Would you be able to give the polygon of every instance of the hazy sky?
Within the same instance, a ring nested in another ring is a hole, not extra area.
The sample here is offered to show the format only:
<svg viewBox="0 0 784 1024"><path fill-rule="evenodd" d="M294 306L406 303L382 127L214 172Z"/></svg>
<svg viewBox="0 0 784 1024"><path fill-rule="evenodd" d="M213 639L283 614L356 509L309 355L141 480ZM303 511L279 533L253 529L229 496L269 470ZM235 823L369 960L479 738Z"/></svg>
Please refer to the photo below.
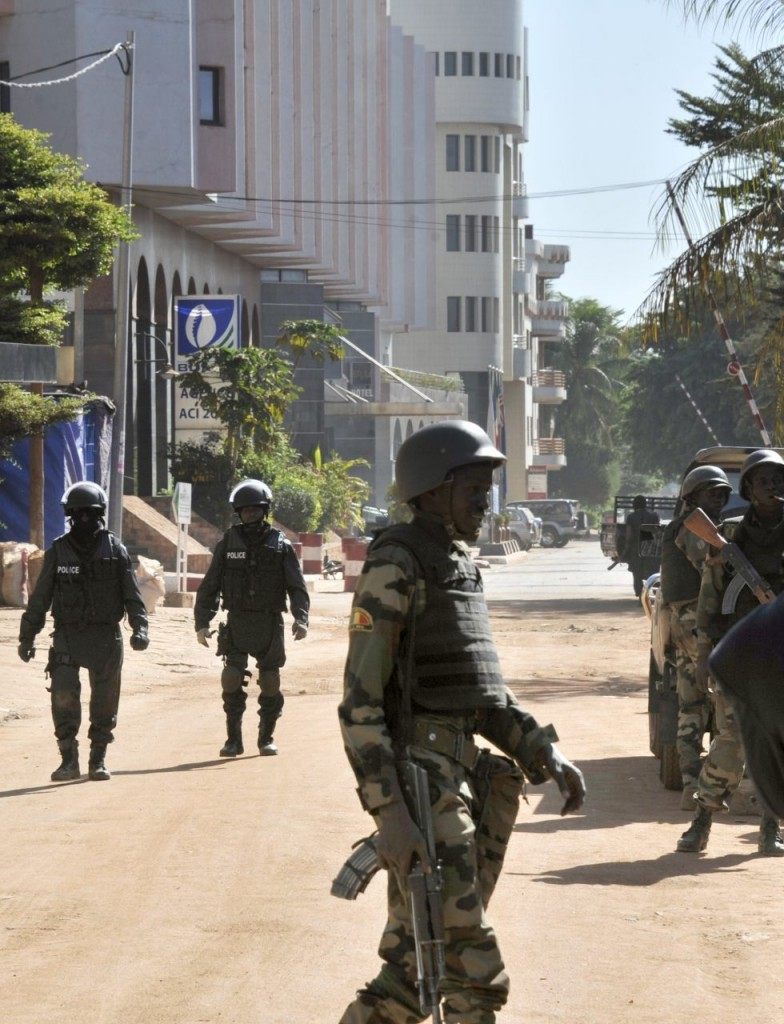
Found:
<svg viewBox="0 0 784 1024"><path fill-rule="evenodd" d="M696 154L664 131L668 119L680 112L673 90L678 87L699 95L710 94L716 44L737 39L748 53L762 49L746 33L686 22L661 0L524 0L524 18L529 30L531 108L530 139L525 149L526 177L529 193L667 178ZM571 246L571 261L556 286L571 297L591 296L631 316L652 285L656 271L667 262L666 254L654 248L651 212L662 190L649 187L595 195L532 199L529 208L536 236L546 242L565 242ZM636 238L615 236L591 237L603 232L631 232Z"/></svg>

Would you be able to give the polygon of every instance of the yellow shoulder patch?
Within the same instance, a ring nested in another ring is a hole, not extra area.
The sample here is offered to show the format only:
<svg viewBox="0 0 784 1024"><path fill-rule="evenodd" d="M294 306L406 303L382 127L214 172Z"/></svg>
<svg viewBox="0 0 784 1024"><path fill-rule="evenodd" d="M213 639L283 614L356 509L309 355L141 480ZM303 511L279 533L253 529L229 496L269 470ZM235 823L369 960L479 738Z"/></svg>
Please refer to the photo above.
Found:
<svg viewBox="0 0 784 1024"><path fill-rule="evenodd" d="M353 609L349 628L350 631L372 631L374 622L373 617L369 612L362 608L357 607Z"/></svg>

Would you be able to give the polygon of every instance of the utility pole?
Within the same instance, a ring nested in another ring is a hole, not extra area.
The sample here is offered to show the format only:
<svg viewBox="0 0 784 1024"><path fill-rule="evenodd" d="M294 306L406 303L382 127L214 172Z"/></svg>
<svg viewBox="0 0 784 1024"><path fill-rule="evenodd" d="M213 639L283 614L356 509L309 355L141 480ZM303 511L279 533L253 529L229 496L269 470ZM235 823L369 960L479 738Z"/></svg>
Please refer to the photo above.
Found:
<svg viewBox="0 0 784 1024"><path fill-rule="evenodd" d="M116 309L113 396L116 408L113 426L109 505L109 528L118 538L122 538L123 498L125 468L126 426L126 381L129 337L130 242L121 241L116 264ZM132 205L132 169L134 58L135 33L129 30L124 48L126 67L122 69L125 76L122 165L121 203L130 217Z"/></svg>

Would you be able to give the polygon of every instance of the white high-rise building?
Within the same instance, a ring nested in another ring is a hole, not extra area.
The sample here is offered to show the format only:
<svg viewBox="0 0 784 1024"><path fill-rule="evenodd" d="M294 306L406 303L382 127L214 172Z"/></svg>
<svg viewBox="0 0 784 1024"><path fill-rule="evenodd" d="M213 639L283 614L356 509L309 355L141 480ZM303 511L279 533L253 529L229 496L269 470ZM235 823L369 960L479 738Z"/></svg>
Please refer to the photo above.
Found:
<svg viewBox="0 0 784 1024"><path fill-rule="evenodd" d="M547 496L547 473L566 464L563 442L554 436L551 408L566 399L563 375L551 368L550 346L563 338L567 312L566 303L549 297L548 282L562 274L570 255L567 245L544 245L535 238L528 220L523 151L528 135L529 86L527 68L527 37L520 0L390 0L391 19L431 53L436 86L435 187L430 219L436 234L436 327L394 335L395 363L441 374L460 374L468 392L470 418L500 434L502 421L507 455L506 500Z"/></svg>

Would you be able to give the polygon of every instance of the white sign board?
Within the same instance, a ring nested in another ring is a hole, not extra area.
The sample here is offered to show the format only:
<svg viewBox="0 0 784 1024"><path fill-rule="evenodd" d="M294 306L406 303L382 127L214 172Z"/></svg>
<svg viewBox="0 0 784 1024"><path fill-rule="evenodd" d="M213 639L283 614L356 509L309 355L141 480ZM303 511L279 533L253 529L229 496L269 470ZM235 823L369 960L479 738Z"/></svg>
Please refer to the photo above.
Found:
<svg viewBox="0 0 784 1024"><path fill-rule="evenodd" d="M528 497L532 499L542 499L548 497L547 488L547 471L538 472L529 470L527 484Z"/></svg>
<svg viewBox="0 0 784 1024"><path fill-rule="evenodd" d="M239 295L222 295L218 296L175 296L175 338L176 370L180 373L188 372L192 355L207 348L216 347L238 348L239 344ZM226 429L214 415L205 411L200 402L188 388L178 384L175 390L175 432L177 441L201 442L206 432L222 432ZM206 378L214 385L218 383L218 378Z"/></svg>
<svg viewBox="0 0 784 1024"><path fill-rule="evenodd" d="M192 483L179 482L175 485L172 504L175 521L178 525L189 525L191 521L192 493Z"/></svg>

